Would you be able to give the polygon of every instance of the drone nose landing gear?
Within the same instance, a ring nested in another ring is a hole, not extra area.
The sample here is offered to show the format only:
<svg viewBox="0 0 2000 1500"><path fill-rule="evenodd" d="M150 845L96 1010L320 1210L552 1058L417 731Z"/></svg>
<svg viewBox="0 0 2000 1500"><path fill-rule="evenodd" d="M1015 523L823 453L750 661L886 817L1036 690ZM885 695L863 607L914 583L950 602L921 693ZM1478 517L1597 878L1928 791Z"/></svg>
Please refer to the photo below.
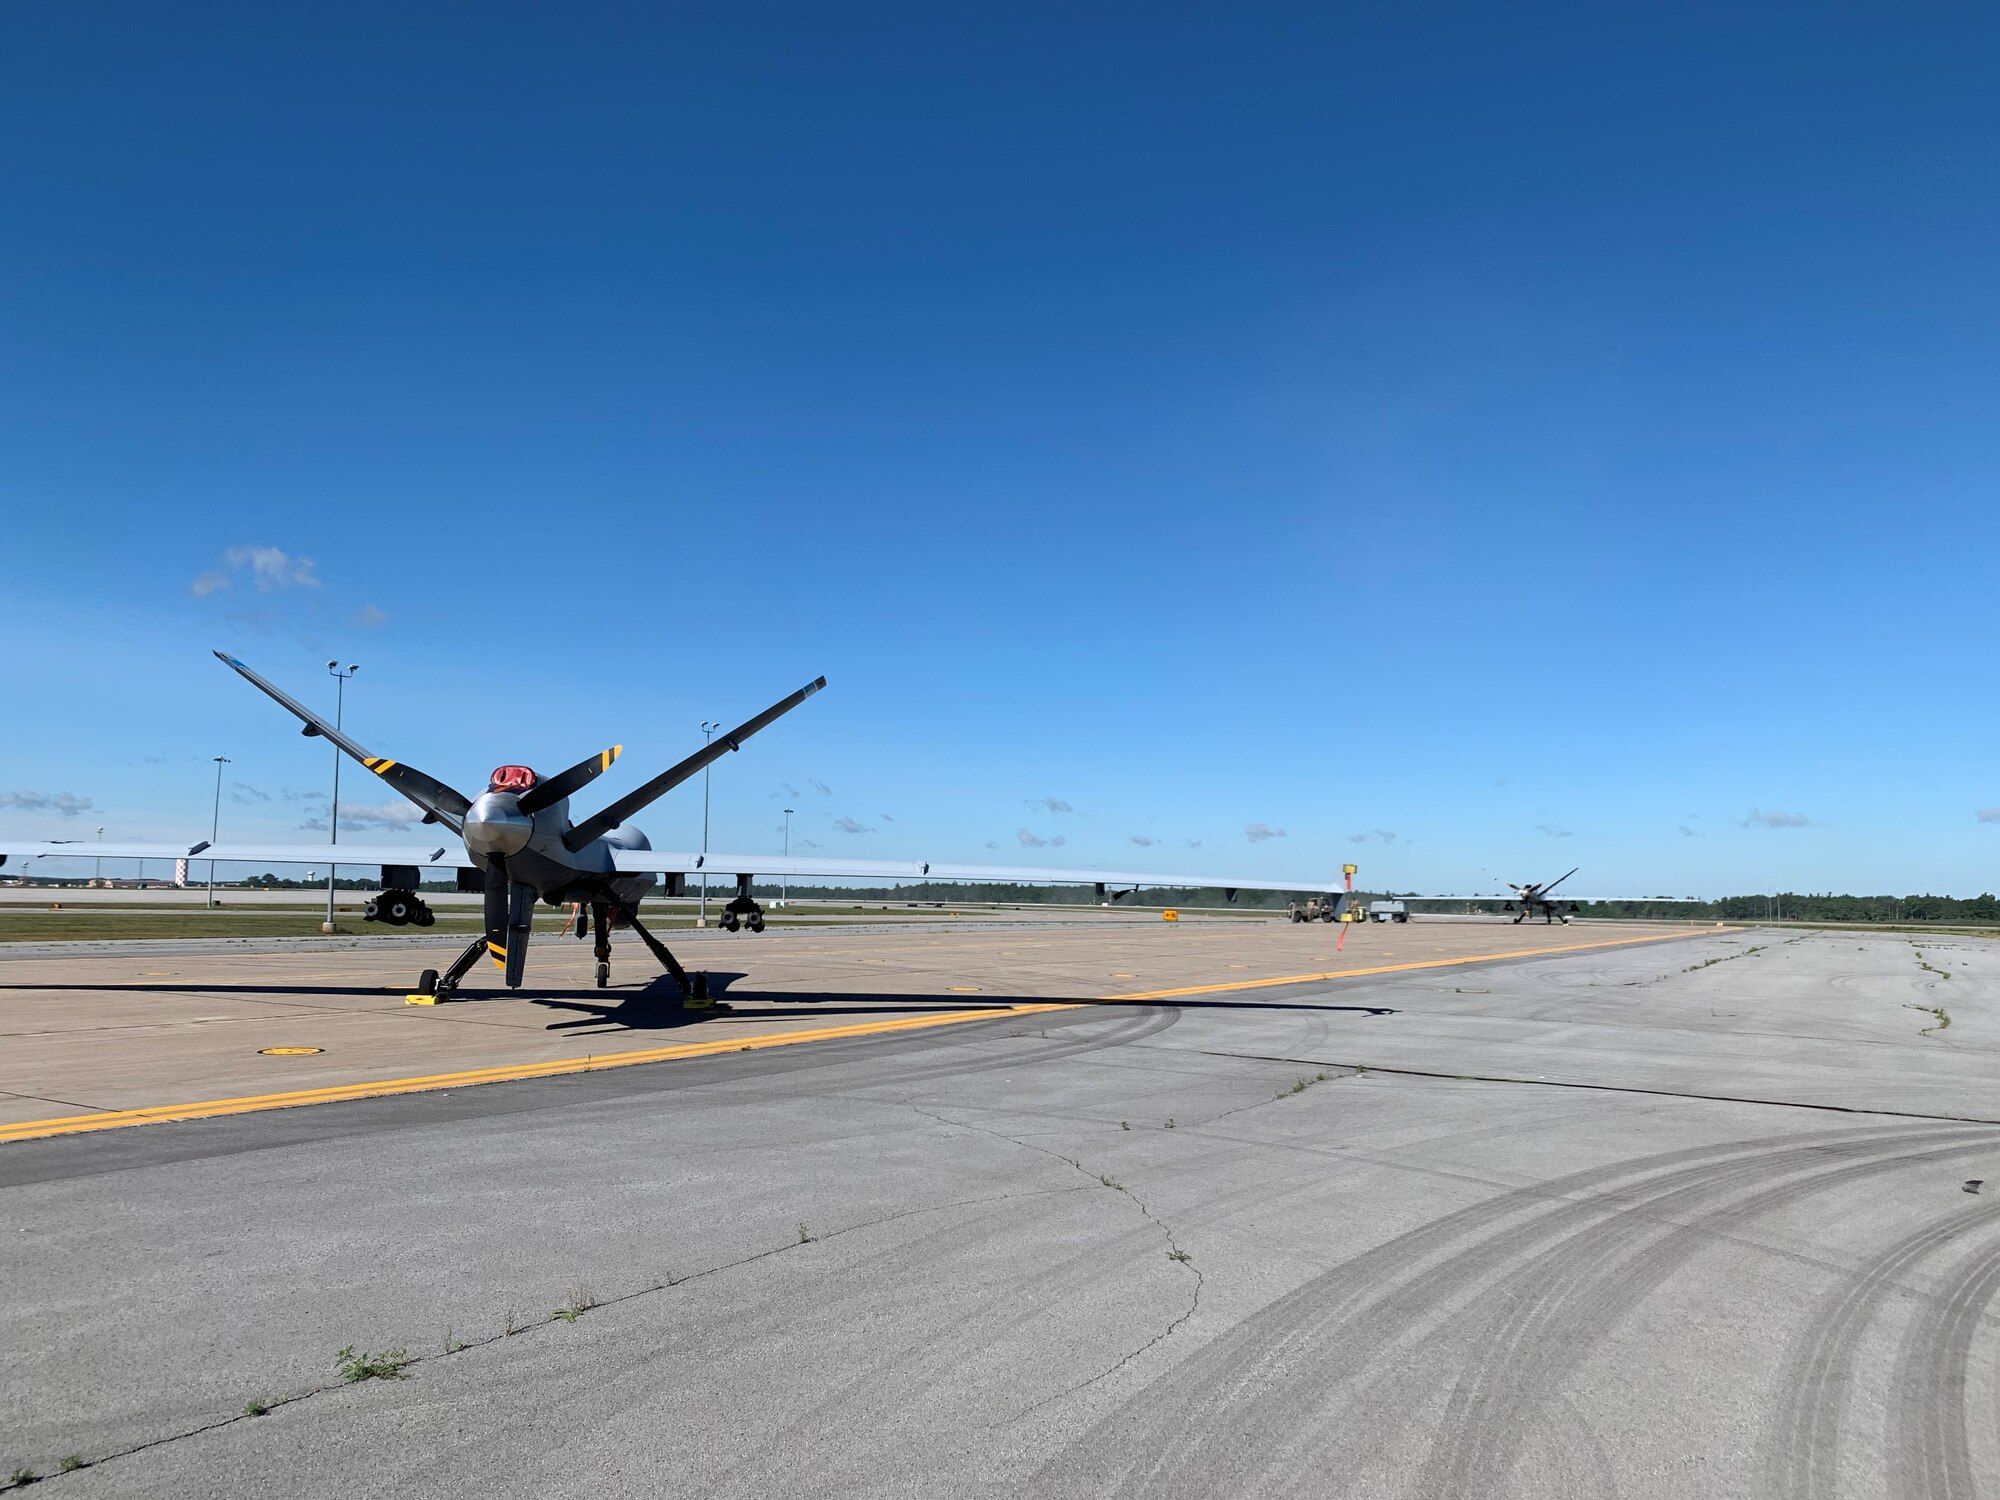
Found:
<svg viewBox="0 0 2000 1500"><path fill-rule="evenodd" d="M719 923L725 931L735 932L742 926L753 933L761 933L765 927L765 909L750 895L754 876L740 873L737 877L738 889L736 897L724 907Z"/></svg>

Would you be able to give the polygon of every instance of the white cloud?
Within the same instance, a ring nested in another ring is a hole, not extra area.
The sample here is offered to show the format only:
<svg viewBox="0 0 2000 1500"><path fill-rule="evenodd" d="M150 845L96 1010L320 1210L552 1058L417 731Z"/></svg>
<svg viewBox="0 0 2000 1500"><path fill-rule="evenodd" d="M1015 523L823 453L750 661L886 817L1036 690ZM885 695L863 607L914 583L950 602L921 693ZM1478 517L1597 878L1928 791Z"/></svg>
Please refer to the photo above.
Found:
<svg viewBox="0 0 2000 1500"><path fill-rule="evenodd" d="M1367 832L1353 834L1346 837L1347 842L1358 844L1368 843L1371 839L1377 840L1385 846L1390 846L1397 842L1399 835L1392 831L1375 829Z"/></svg>
<svg viewBox="0 0 2000 1500"><path fill-rule="evenodd" d="M289 587L322 588L313 559L289 554L276 546L232 546L224 552L223 568L206 571L194 581L190 590L199 598L233 586L234 577L247 573L259 592L268 592Z"/></svg>
<svg viewBox="0 0 2000 1500"><path fill-rule="evenodd" d="M1041 808L1053 814L1074 814L1074 807L1063 799L1053 797L1027 798L1027 805Z"/></svg>
<svg viewBox="0 0 2000 1500"><path fill-rule="evenodd" d="M342 804L338 812L341 830L366 830L407 831L421 824L422 812L407 802L396 801L379 804ZM300 824L303 829L326 830L329 825L324 813L315 813Z"/></svg>
<svg viewBox="0 0 2000 1500"><path fill-rule="evenodd" d="M1288 837L1287 831L1281 828L1276 828L1262 822L1255 822L1245 828L1245 836L1247 840L1254 843L1276 838Z"/></svg>
<svg viewBox="0 0 2000 1500"><path fill-rule="evenodd" d="M809 783L815 791L824 796L832 795L830 787L814 778L808 778Z"/></svg>
<svg viewBox="0 0 2000 1500"><path fill-rule="evenodd" d="M998 850L1000 847L997 842L989 840L985 842L984 847L989 850Z"/></svg>
<svg viewBox="0 0 2000 1500"><path fill-rule="evenodd" d="M1977 809L1975 815L1978 822L1983 823L1995 823L2000 824L2000 805Z"/></svg>
<svg viewBox="0 0 2000 1500"><path fill-rule="evenodd" d="M1141 834L1128 835L1128 842L1139 847L1154 847L1163 841L1154 837Z"/></svg>
<svg viewBox="0 0 2000 1500"><path fill-rule="evenodd" d="M1025 828L1017 830L1018 841L1022 846L1031 848L1060 847L1067 843L1064 835L1055 835L1044 838Z"/></svg>
<svg viewBox="0 0 2000 1500"><path fill-rule="evenodd" d="M352 620L357 627L365 629L378 628L387 622L388 616L379 606L372 603L366 603L353 615Z"/></svg>
<svg viewBox="0 0 2000 1500"><path fill-rule="evenodd" d="M1701 835L1686 825L1678 825L1678 833L1683 837L1690 838L1701 837Z"/></svg>
<svg viewBox="0 0 2000 1500"><path fill-rule="evenodd" d="M1794 828L1811 826L1812 821L1806 814L1769 810L1762 810L1753 807L1742 822L1742 827Z"/></svg>
<svg viewBox="0 0 2000 1500"><path fill-rule="evenodd" d="M1549 822L1542 822L1537 825L1538 831L1553 839L1567 839L1575 836L1571 831Z"/></svg>
<svg viewBox="0 0 2000 1500"><path fill-rule="evenodd" d="M95 810L91 798L78 797L66 792L48 793L33 791L8 791L0 794L0 809L51 813L60 818L72 818Z"/></svg>
<svg viewBox="0 0 2000 1500"><path fill-rule="evenodd" d="M872 828L862 825L851 817L842 817L833 821L833 826L836 830L849 834L866 834L874 832Z"/></svg>

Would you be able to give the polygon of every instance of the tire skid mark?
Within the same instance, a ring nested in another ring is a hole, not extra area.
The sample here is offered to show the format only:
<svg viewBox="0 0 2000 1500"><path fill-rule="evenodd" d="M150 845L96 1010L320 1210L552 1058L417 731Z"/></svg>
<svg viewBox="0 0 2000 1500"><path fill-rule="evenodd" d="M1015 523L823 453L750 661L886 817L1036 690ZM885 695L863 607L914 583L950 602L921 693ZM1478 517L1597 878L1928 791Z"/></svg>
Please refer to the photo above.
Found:
<svg viewBox="0 0 2000 1500"><path fill-rule="evenodd" d="M1519 1257L1604 1215L1642 1208L1646 1199L1724 1173L1770 1171L1774 1157L1781 1163L1838 1161L1844 1152L1894 1150L1913 1143L1995 1139L1989 1129L1877 1127L1756 1138L1629 1159L1497 1195L1402 1234L1296 1287L1226 1333L1127 1405L1104 1418L1076 1450L1097 1455L1075 1478L1100 1494L1122 1480L1121 1493L1138 1494L1165 1483L1176 1472L1228 1452L1258 1468L1329 1406L1335 1388L1367 1372L1374 1342L1384 1341L1446 1302L1474 1300L1496 1263ZM1222 1488L1243 1488L1254 1476L1248 1472L1206 1476ZM1123 1472L1105 1473L1107 1458Z"/></svg>
<svg viewBox="0 0 2000 1500"><path fill-rule="evenodd" d="M1419 1492L1466 1493L1502 1481L1518 1458L1524 1434L1517 1412L1557 1398L1580 1359L1599 1344L1625 1313L1662 1284L1715 1237L1818 1194L1915 1165L1992 1150L1994 1141L1974 1141L1825 1168L1825 1163L1793 1162L1782 1168L1797 1179L1772 1186L1770 1172L1728 1172L1649 1201L1643 1214L1626 1214L1595 1224L1500 1285L1503 1311L1480 1339L1481 1354L1451 1395L1437 1441L1415 1484ZM1754 1196L1707 1207L1747 1186ZM1662 1216L1694 1215L1689 1223L1660 1224Z"/></svg>
<svg viewBox="0 0 2000 1500"><path fill-rule="evenodd" d="M1978 1500L1967 1427L1967 1382L1973 1341L1985 1319L1987 1306L2000 1291L2000 1243L1985 1248L1960 1270L1942 1293L1920 1312L1904 1340L1891 1384L1900 1394L1892 1420L1891 1493L1943 1497L1947 1500ZM1953 1225L1963 1234L2000 1218L2000 1205L1959 1219Z"/></svg>
<svg viewBox="0 0 2000 1500"><path fill-rule="evenodd" d="M1854 1358L1870 1324L1914 1268L1967 1233L2000 1220L2000 1203L1914 1232L1859 1268L1836 1298L1812 1321L1778 1379L1787 1399L1771 1426L1771 1492L1782 1500L1829 1500L1838 1493L1840 1443ZM1937 1377L1927 1369L1919 1382L1928 1389ZM1907 1493L1937 1493L1925 1488Z"/></svg>
<svg viewBox="0 0 2000 1500"><path fill-rule="evenodd" d="M826 1091L833 1093L850 1093L1010 1068L1033 1067L1142 1041L1174 1026L1184 1013L1175 1006L1145 1006L1107 1026L1102 1032L1073 1039L1053 1040L1030 1050L1008 1049L989 1055L926 1064L873 1077L848 1087ZM1026 1040L1026 1033L994 1031L967 1041L986 1044L996 1040Z"/></svg>

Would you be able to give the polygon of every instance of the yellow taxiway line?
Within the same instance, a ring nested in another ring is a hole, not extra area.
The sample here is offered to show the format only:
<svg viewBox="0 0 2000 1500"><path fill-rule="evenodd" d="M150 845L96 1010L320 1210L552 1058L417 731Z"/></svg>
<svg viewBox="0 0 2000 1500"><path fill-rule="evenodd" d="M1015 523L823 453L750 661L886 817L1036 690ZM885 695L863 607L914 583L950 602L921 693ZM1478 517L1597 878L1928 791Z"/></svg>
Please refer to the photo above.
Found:
<svg viewBox="0 0 2000 1500"><path fill-rule="evenodd" d="M918 1015L802 1031L746 1036L576 1058L336 1085L294 1091L89 1114L0 1125L0 1143L99 1131L135 1125L193 1120L288 1108L604 1070L635 1065L1078 1009L1101 1003L1133 1003L1203 994L1232 992L1622 946L1696 934L1680 931L1639 937L1259 979L1251 979L1061 1001Z"/></svg>
<svg viewBox="0 0 2000 1500"><path fill-rule="evenodd" d="M1735 929L1705 928L1610 940L1347 969L1309 974L1148 991L1101 997L1106 1000L1135 1002L1227 991L1236 991L1437 968L1647 943Z"/></svg>

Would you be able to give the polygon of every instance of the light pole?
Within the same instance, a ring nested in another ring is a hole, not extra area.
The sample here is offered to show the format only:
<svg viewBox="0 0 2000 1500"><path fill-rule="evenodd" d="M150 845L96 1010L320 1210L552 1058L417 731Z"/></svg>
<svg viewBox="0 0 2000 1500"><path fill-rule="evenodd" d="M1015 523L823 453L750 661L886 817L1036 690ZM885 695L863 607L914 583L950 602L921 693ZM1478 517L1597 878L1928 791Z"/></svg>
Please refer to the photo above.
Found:
<svg viewBox="0 0 2000 1500"><path fill-rule="evenodd" d="M344 688L346 680L358 672L358 664L349 664L343 673L336 660L329 660L326 665L329 672L337 681L336 730L341 728L344 709ZM338 804L341 752L337 744L333 748L333 798L330 810L330 844L337 844L338 820ZM330 858L326 915L322 927L323 934L332 934L335 930L335 890L336 868Z"/></svg>
<svg viewBox="0 0 2000 1500"><path fill-rule="evenodd" d="M789 858L789 819L795 810L788 807L783 809L785 817L784 834L784 852L787 862ZM780 905L788 907L788 870L781 878L781 892Z"/></svg>
<svg viewBox="0 0 2000 1500"><path fill-rule="evenodd" d="M101 853L96 859L94 865L93 887L99 886L101 882ZM97 841L101 844L104 828L100 825L96 830Z"/></svg>
<svg viewBox="0 0 2000 1500"><path fill-rule="evenodd" d="M709 839L709 814L710 806L709 783L709 768L706 764L703 768L704 786L704 798L702 848L702 867L700 905L697 926L705 929L708 893L708 879L706 867ZM700 726L704 735L704 746L709 743L713 733L721 727L718 721L702 721Z"/></svg>
<svg viewBox="0 0 2000 1500"><path fill-rule="evenodd" d="M211 838L211 848L219 840L219 804L223 767L230 762L226 757L218 755L214 759L216 766L216 778ZM211 908L217 905L215 890L216 862L212 856L210 862L207 903Z"/></svg>

